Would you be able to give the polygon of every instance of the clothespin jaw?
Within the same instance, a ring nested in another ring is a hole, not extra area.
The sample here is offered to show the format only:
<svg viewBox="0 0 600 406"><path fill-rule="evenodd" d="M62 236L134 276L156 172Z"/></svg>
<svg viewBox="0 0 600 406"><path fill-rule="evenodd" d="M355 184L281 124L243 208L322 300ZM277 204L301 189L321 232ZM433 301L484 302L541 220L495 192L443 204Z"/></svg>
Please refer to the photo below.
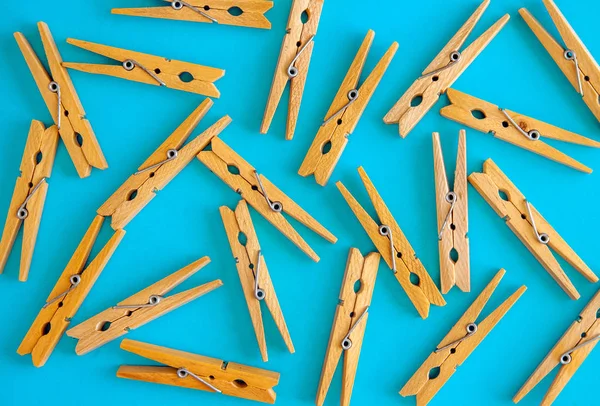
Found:
<svg viewBox="0 0 600 406"><path fill-rule="evenodd" d="M234 212L226 206L220 206L220 212L235 261L238 272L263 361L268 361L267 347L260 303L264 300L290 353L295 352L291 337L276 295L262 251L245 200L240 200ZM241 235L245 236L244 244L240 239Z"/></svg>
<svg viewBox="0 0 600 406"><path fill-rule="evenodd" d="M559 365L559 370L540 404L546 406L553 403L578 369L595 347L600 339L600 291L595 295L545 358L513 398L514 403L518 403L554 369Z"/></svg>
<svg viewBox="0 0 600 406"><path fill-rule="evenodd" d="M210 262L210 257L204 257L196 261L143 290L124 300L112 307L68 330L66 335L78 339L75 352L79 355L83 355L115 339L124 335L131 330L135 329L216 289L222 285L222 280L216 280L168 297L164 296Z"/></svg>
<svg viewBox="0 0 600 406"><path fill-rule="evenodd" d="M317 263L319 261L319 257L282 214L285 213L310 229L331 243L335 243L337 238L273 184L219 138L213 138L210 144L211 150L203 150L196 157L216 175L272 224L293 243Z"/></svg>
<svg viewBox="0 0 600 406"><path fill-rule="evenodd" d="M540 139L543 137L585 146L600 148L599 142L509 110L501 108L493 104L453 89L448 89L447 94L451 104L441 109L441 115L447 118L485 133L492 133L494 137L510 143L554 161L586 173L591 173L592 170L561 151L545 143Z"/></svg>
<svg viewBox="0 0 600 406"><path fill-rule="evenodd" d="M600 105L599 101L600 77L600 67L582 41L577 35L555 3L551 0L542 0L564 42L565 47L558 43L529 12L526 8L520 8L519 13L575 89L579 93L594 116L600 121Z"/></svg>
<svg viewBox="0 0 600 406"><path fill-rule="evenodd" d="M320 128L298 172L303 177L314 175L317 183L322 186L326 184L339 160L348 141L348 136L352 134L371 98L398 48L398 43L394 42L388 49L371 73L359 88L358 83L372 43L375 35L374 30L369 30Z"/></svg>
<svg viewBox="0 0 600 406"><path fill-rule="evenodd" d="M168 366L121 366L117 372L117 377L215 392L227 395L271 404L275 403L276 394L273 388L279 383L279 373L274 372L203 356L127 339L121 341L121 348L127 351Z"/></svg>
<svg viewBox="0 0 600 406"><path fill-rule="evenodd" d="M25 37L18 31L14 36L58 130L77 171L78 175L82 178L89 177L92 168L107 169L108 165L91 126L68 73L62 65L62 59L55 42L47 25L43 22L39 22L38 26L51 74L47 72L44 66Z"/></svg>
<svg viewBox="0 0 600 406"><path fill-rule="evenodd" d="M273 1L255 0L188 0L184 1L174 0L163 0L170 3L170 6L131 8L115 8L111 10L112 14L185 21L221 24L254 28L271 29L271 23L264 14L273 7Z"/></svg>
<svg viewBox="0 0 600 406"><path fill-rule="evenodd" d="M20 168L20 174L16 182L0 244L0 274L2 273L7 262L20 228L23 224L23 234L19 280L25 282L28 277L48 187L47 180L51 175L58 142L58 132L56 126L52 126L46 129L40 121L32 120Z"/></svg>
<svg viewBox="0 0 600 406"><path fill-rule="evenodd" d="M125 230L117 230L95 258L86 266L90 253L102 226L103 217L96 216L60 277L58 281L20 345L17 351L19 355L31 354L33 363L37 367L43 366L49 357L97 279L121 241L125 234Z"/></svg>
<svg viewBox="0 0 600 406"><path fill-rule="evenodd" d="M444 295L455 285L464 292L470 292L470 254L468 234L468 203L466 157L466 132L462 129L459 134L459 140L453 189L450 190L445 168L439 134L434 131L433 135L434 157L434 171L435 179L439 253L440 261L441 290Z"/></svg>
<svg viewBox="0 0 600 406"><path fill-rule="evenodd" d="M214 82L224 76L225 71L220 69L151 55L76 39L70 38L66 41L70 44L117 61L118 65L91 64L79 63L62 63L63 67L89 73L106 75L134 81L149 84L190 92L216 98L220 97L220 93Z"/></svg>
<svg viewBox="0 0 600 406"><path fill-rule="evenodd" d="M377 214L379 221L375 221L340 181L336 185L351 209L369 236L387 264L415 307L419 314L424 319L428 317L430 305L444 306L446 302L435 284L397 223L363 168L359 166L358 171Z"/></svg>
<svg viewBox="0 0 600 406"><path fill-rule="evenodd" d="M156 196L156 192L161 190L194 159L196 155L210 143L211 139L221 133L231 122L230 116L225 116L184 146L183 145L200 121L208 111L213 103L210 99L205 99L190 115L140 167L96 212L100 215L106 217L112 216L111 225L115 230L123 228Z"/></svg>
<svg viewBox="0 0 600 406"><path fill-rule="evenodd" d="M293 0L285 35L283 40L279 57L276 67L260 131L263 135L267 133L288 82L290 82L290 89L286 130L286 139L291 140L294 135L307 76L314 44L313 40L316 35L324 0Z"/></svg>
<svg viewBox="0 0 600 406"><path fill-rule="evenodd" d="M508 21L510 17L507 13L497 21L467 47L461 51L465 41L489 5L490 1L485 0L477 9L419 77L384 117L384 123L389 124L398 124L400 136L404 138L412 130L439 99L440 95L444 93L460 76L464 71L495 37Z"/></svg>
<svg viewBox="0 0 600 406"><path fill-rule="evenodd" d="M501 269L445 337L438 346L399 392L401 396L416 396L416 402L418 406L428 404L454 373L457 367L463 364L468 357L512 307L527 288L523 285L481 322L477 322L478 317L505 274L505 270Z"/></svg>
<svg viewBox="0 0 600 406"><path fill-rule="evenodd" d="M592 283L598 282L598 278L594 273L541 215L492 160L488 159L484 163L482 173L472 173L468 178L469 182L507 224L515 234L559 285L566 292L569 297L575 300L580 297L578 292L552 253L552 249Z"/></svg>
<svg viewBox="0 0 600 406"><path fill-rule="evenodd" d="M340 358L344 352L343 381L340 405L349 406L362 344L368 318L368 314L380 260L380 254L373 252L363 257L358 249L352 247L349 252L346 268L333 324L317 392L316 405L321 406L324 402ZM356 284L360 286L356 291Z"/></svg>

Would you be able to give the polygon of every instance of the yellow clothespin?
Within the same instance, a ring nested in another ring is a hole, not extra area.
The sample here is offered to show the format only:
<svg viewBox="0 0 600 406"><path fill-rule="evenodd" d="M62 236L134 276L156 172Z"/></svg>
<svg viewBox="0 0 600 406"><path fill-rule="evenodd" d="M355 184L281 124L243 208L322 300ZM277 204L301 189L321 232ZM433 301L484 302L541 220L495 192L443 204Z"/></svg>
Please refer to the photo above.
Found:
<svg viewBox="0 0 600 406"><path fill-rule="evenodd" d="M399 124L399 130L400 136L405 137L418 123L439 99L440 95L444 93L460 76L463 72L485 48L509 20L510 16L506 14L467 47L461 51L465 41L489 5L490 0L485 0L423 72L422 74L384 117L384 123L389 124Z"/></svg>
<svg viewBox="0 0 600 406"><path fill-rule="evenodd" d="M108 242L90 263L86 266L91 251L100 231L104 218L100 216L96 216L49 296L20 345L17 351L19 355L31 354L33 363L37 367L43 366L51 354L76 313L125 234L125 230L116 230Z"/></svg>
<svg viewBox="0 0 600 406"><path fill-rule="evenodd" d="M274 372L185 352L127 339L123 339L120 346L124 350L165 365L161 366L133 366L125 365L118 368L117 377L122 378L207 391L271 404L275 403L276 394L273 389L279 382L279 374Z"/></svg>
<svg viewBox="0 0 600 406"><path fill-rule="evenodd" d="M417 256L409 242L393 217L391 213L363 168L359 166L358 171L380 221L375 221L339 180L336 185L353 212L390 268L420 315L424 319L428 317L430 305L444 306L446 302L425 268Z"/></svg>
<svg viewBox="0 0 600 406"><path fill-rule="evenodd" d="M119 62L119 65L92 64L80 63L62 63L63 67L89 73L106 75L148 84L190 92L216 98L220 97L220 93L214 83L226 74L224 70L172 59L165 58L128 50L75 39L69 38L68 43L97 54L102 55Z"/></svg>
<svg viewBox="0 0 600 406"><path fill-rule="evenodd" d="M316 405L321 406L324 402L342 353L344 353L344 361L342 379L343 380L340 404L346 406L350 404L351 396L369 311L380 259L379 253L370 253L364 258L358 249L351 248L349 254L338 303L317 392ZM357 283L360 287L356 290Z"/></svg>
<svg viewBox="0 0 600 406"><path fill-rule="evenodd" d="M428 404L454 373L457 367L463 364L468 357L504 316L526 290L526 286L522 286L484 319L477 323L478 317L505 274L505 270L501 269L445 337L438 346L399 392L403 397L416 395L416 402L419 406Z"/></svg>
<svg viewBox="0 0 600 406"><path fill-rule="evenodd" d="M111 10L112 14L155 18L196 22L213 23L257 28L270 29L272 23L263 15L274 6L272 1L256 0L162 0L171 4L167 6L132 8L116 8Z"/></svg>
<svg viewBox="0 0 600 406"><path fill-rule="evenodd" d="M200 121L214 103L209 99L205 99L194 111L137 170L96 212L100 215L106 217L112 216L111 225L115 230L123 228L155 197L157 191L161 190L184 168L189 164L200 151L208 145L212 138L221 133L231 122L230 116L225 116L184 146L183 145Z"/></svg>
<svg viewBox="0 0 600 406"><path fill-rule="evenodd" d="M324 0L293 0L287 26L267 103L260 131L263 135L267 133L288 82L290 82L290 88L286 134L286 139L290 140L293 138L298 117L314 44L314 38L317 31Z"/></svg>
<svg viewBox="0 0 600 406"><path fill-rule="evenodd" d="M211 141L210 145L211 149L200 152L196 157L215 174L272 224L293 243L317 263L320 258L299 234L282 214L285 213L310 229L331 243L335 243L337 238L274 185L220 139L215 137Z"/></svg>
<svg viewBox="0 0 600 406"><path fill-rule="evenodd" d="M20 175L17 179L0 244L0 275L3 271L20 229L23 224L22 250L19 276L19 280L23 282L27 280L30 268L48 187L47 180L51 175L58 142L58 133L56 125L45 129L43 123L34 120L31 124L20 168Z"/></svg>
<svg viewBox="0 0 600 406"><path fill-rule="evenodd" d="M540 404L546 406L553 403L578 369L592 351L600 339L600 291L592 299L553 348L518 392L513 399L514 403L518 403L523 398L554 369L559 366L558 372Z"/></svg>
<svg viewBox="0 0 600 406"><path fill-rule="evenodd" d="M388 49L371 73L359 88L358 83L375 35L373 30L369 30L323 122L299 170L298 174L304 177L314 174L317 184L324 186L327 182L340 158L347 143L367 105L398 48L398 43L394 42Z"/></svg>
<svg viewBox="0 0 600 406"><path fill-rule="evenodd" d="M220 207L220 212L235 261L238 272L263 361L268 361L267 347L260 303L264 301L290 353L294 354L295 350L273 285L269 273L245 200L240 200L234 212L226 206ZM240 239L240 234L246 236L243 244Z"/></svg>
<svg viewBox="0 0 600 406"><path fill-rule="evenodd" d="M204 257L198 260L128 298L72 328L65 333L69 336L78 339L75 351L79 355L84 355L115 339L124 335L130 331L139 327L206 294L222 286L222 280L215 280L177 294L167 297L165 295L193 275L210 262L210 257Z"/></svg>
<svg viewBox="0 0 600 406"><path fill-rule="evenodd" d="M596 141L506 109L501 108L495 105L453 89L448 89L447 94L451 104L442 108L440 112L442 116L485 133L491 133L495 137L559 163L586 173L592 173L591 169L541 140L542 137L596 148L600 147L600 143Z"/></svg>
<svg viewBox="0 0 600 406"><path fill-rule="evenodd" d="M541 215L492 160L488 159L484 163L482 173L473 173L469 175L468 180L500 217L504 219L509 227L565 292L573 299L578 299L580 295L552 253L551 249L555 251L588 280L593 283L597 282L598 278L593 272Z"/></svg>
<svg viewBox="0 0 600 406"><path fill-rule="evenodd" d="M460 130L454 182L454 188L450 190L446 173L439 136L437 132L433 132L434 160L434 170L435 182L440 265L441 290L444 295L455 285L464 292L470 292L470 254L468 234L468 206L467 175L466 134L465 130Z"/></svg>
<svg viewBox="0 0 600 406"><path fill-rule="evenodd" d="M599 101L600 83L600 68L595 60L553 1L549 0L542 0L549 13L565 44L564 49L525 8L520 9L519 13L559 67L582 98L595 117L600 121L600 105Z"/></svg>
<svg viewBox="0 0 600 406"><path fill-rule="evenodd" d="M39 22L38 27L50 70L50 75L25 37L18 31L14 36L43 98L76 169L79 176L83 178L90 176L92 167L102 170L108 168L108 165L91 126L68 73L62 65L62 59L47 24Z"/></svg>

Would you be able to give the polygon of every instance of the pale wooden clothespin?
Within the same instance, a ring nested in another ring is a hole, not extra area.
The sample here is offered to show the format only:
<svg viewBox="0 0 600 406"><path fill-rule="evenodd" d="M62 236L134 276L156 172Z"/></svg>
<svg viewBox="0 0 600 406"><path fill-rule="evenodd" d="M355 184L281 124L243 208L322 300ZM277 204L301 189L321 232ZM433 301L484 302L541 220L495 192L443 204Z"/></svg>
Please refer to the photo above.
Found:
<svg viewBox="0 0 600 406"><path fill-rule="evenodd" d="M398 43L394 42L359 88L358 84L375 34L374 30L369 30L327 114L298 172L303 177L314 175L316 182L323 187L329 179L347 144L349 135L353 132L393 57L398 48Z"/></svg>
<svg viewBox="0 0 600 406"><path fill-rule="evenodd" d="M191 63L94 43L70 38L66 41L70 44L117 61L119 65L109 64L63 63L63 67L94 74L101 74L138 82L194 93L216 98L220 97L220 93L214 82L224 76L225 70Z"/></svg>
<svg viewBox="0 0 600 406"><path fill-rule="evenodd" d="M17 31L14 36L57 128L61 138L65 145L78 174L82 178L89 177L92 167L102 170L108 168L108 165L81 103L68 73L62 65L62 59L47 24L39 22L38 27L49 66L50 74L46 69L23 34Z"/></svg>
<svg viewBox="0 0 600 406"><path fill-rule="evenodd" d="M31 124L20 167L20 175L17 179L0 244L0 274L2 273L9 257L21 226L23 226L23 231L19 280L23 282L27 280L30 268L39 228L48 187L47 181L51 175L58 142L58 128L54 125L46 129L41 122L34 120Z"/></svg>
<svg viewBox="0 0 600 406"><path fill-rule="evenodd" d="M586 173L591 173L592 170L561 151L545 143L542 138L552 139L596 148L600 147L599 142L509 110L501 108L493 104L453 89L448 89L447 94L451 104L442 108L440 112L442 116L485 133L490 133L497 138L554 161Z"/></svg>
<svg viewBox="0 0 600 406"><path fill-rule="evenodd" d="M120 346L124 350L165 365L157 366L132 366L128 365L120 366L117 372L116 377L147 382L195 389L272 404L276 402L276 394L273 388L279 383L279 373L199 355L127 339L123 339Z"/></svg>
<svg viewBox="0 0 600 406"><path fill-rule="evenodd" d="M366 326L380 259L380 253L371 253L363 257L358 249L352 247L349 253L344 276L327 349L318 388L316 402L318 406L323 405L340 359L344 353L340 405L349 406ZM357 284L360 286L357 291Z"/></svg>
<svg viewBox="0 0 600 406"><path fill-rule="evenodd" d="M415 252L363 168L359 166L358 170L359 174L377 214L378 221L375 221L340 181L336 185L351 209L380 253L413 304L420 316L424 319L428 317L430 305L444 306L446 303L442 295Z"/></svg>
<svg viewBox="0 0 600 406"><path fill-rule="evenodd" d="M166 297L165 295L192 276L210 262L210 257L204 257L155 283L139 292L70 329L66 332L67 336L76 338L78 340L75 351L79 355L84 355L125 334L132 330L142 326L157 318L190 302L222 286L222 280L215 280L177 294Z"/></svg>
<svg viewBox="0 0 600 406"><path fill-rule="evenodd" d="M564 16L552 0L542 0L563 40L565 47L559 44L525 8L520 8L519 13L575 89L580 95L594 116L600 121L600 67L579 37L577 35Z"/></svg>
<svg viewBox="0 0 600 406"><path fill-rule="evenodd" d="M600 291L591 300L564 334L518 392L513 399L514 403L518 403L552 371L559 365L558 372L540 404L546 406L551 405L598 343L600 339Z"/></svg>
<svg viewBox="0 0 600 406"><path fill-rule="evenodd" d="M551 249L555 251L588 280L593 283L597 282L598 278L594 273L563 239L542 216L492 160L488 159L484 162L482 174L475 172L469 175L468 180L500 217L504 219L509 227L571 299L577 300L580 295L552 253Z"/></svg>
<svg viewBox="0 0 600 406"><path fill-rule="evenodd" d="M466 134L465 130L460 130L453 190L449 186L438 132L433 133L434 159L434 173L435 179L439 253L440 263L441 290L444 295L455 285L464 292L470 292L470 254L468 234L468 208L467 175Z"/></svg>
<svg viewBox="0 0 600 406"><path fill-rule="evenodd" d="M291 140L294 135L313 49L324 0L294 0L290 12L285 35L283 40L279 57L276 67L260 131L263 135L267 133L288 82L290 83L288 111L285 139ZM307 21L302 21L305 15Z"/></svg>
<svg viewBox="0 0 600 406"><path fill-rule="evenodd" d="M455 372L458 366L462 365L468 357L504 316L526 290L526 286L522 286L485 318L478 322L480 314L505 274L505 270L501 269L494 277L441 342L400 391L403 397L416 395L416 404L420 406L428 404Z"/></svg>
<svg viewBox="0 0 600 406"><path fill-rule="evenodd" d="M405 137L418 123L446 91L460 76L473 61L486 47L510 19L508 14L503 16L478 38L461 51L465 41L489 5L490 0L485 0L423 72L422 74L384 117L384 123L389 124L398 124L400 136Z"/></svg>
<svg viewBox="0 0 600 406"><path fill-rule="evenodd" d="M276 294L248 209L246 201L240 200L234 212L226 206L220 207L220 212L225 228L231 249L236 262L236 266L256 336L263 361L268 361L267 347L260 303L264 301L290 353L294 353L295 349ZM245 237L242 244L241 235Z"/></svg>
<svg viewBox="0 0 600 406"><path fill-rule="evenodd" d="M216 175L272 224L293 243L317 263L320 258L283 215L285 213L310 229L331 243L335 243L337 238L273 184L219 138L215 137L211 140L210 148L199 153L196 157Z"/></svg>
<svg viewBox="0 0 600 406"><path fill-rule="evenodd" d="M222 24L256 28L271 29L271 24L264 14L273 7L273 1L256 0L162 0L171 4L166 6L131 8L115 8L111 10L112 14L185 21Z"/></svg>

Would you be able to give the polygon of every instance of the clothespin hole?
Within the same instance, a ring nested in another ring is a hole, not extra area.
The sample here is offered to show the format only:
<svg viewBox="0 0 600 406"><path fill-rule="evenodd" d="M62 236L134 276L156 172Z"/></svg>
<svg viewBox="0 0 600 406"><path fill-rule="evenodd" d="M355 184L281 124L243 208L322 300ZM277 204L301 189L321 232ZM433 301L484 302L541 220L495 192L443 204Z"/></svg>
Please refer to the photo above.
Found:
<svg viewBox="0 0 600 406"><path fill-rule="evenodd" d="M428 375L429 379L436 379L439 375L441 370L440 367L435 367L431 369L430 370Z"/></svg>
<svg viewBox="0 0 600 406"><path fill-rule="evenodd" d="M356 316L354 315L356 315L354 311L353 311L348 315L352 318Z"/></svg>
<svg viewBox="0 0 600 406"><path fill-rule="evenodd" d="M332 144L331 141L328 141L323 145L321 150L323 155L327 154L331 149Z"/></svg>
<svg viewBox="0 0 600 406"><path fill-rule="evenodd" d="M471 115L475 118L479 120L485 119L487 117L483 111L478 109L474 109L472 110L471 111Z"/></svg>
<svg viewBox="0 0 600 406"><path fill-rule="evenodd" d="M77 144L81 147L83 146L83 138L80 134L76 133L76 140Z"/></svg>
<svg viewBox="0 0 600 406"><path fill-rule="evenodd" d="M302 44L302 42L301 41L297 41L296 46L299 48Z"/></svg>
<svg viewBox="0 0 600 406"><path fill-rule="evenodd" d="M243 380L241 379L237 379L233 381L233 383L236 387L241 388L245 388L249 385Z"/></svg>
<svg viewBox="0 0 600 406"><path fill-rule="evenodd" d="M451 348L450 351L451 354L455 354L456 353L456 349L455 348Z"/></svg>
<svg viewBox="0 0 600 406"><path fill-rule="evenodd" d="M35 162L36 164L40 164L43 158L43 155L41 151L38 151L35 157ZM30 187L32 187L31 185Z"/></svg>
<svg viewBox="0 0 600 406"><path fill-rule="evenodd" d="M98 324L96 329L98 330L96 331L106 331L110 328L111 324L111 322L107 321L105 321Z"/></svg>
<svg viewBox="0 0 600 406"><path fill-rule="evenodd" d="M456 229L456 225L452 223L451 225L450 223L450 228L451 230L455 230Z"/></svg>
<svg viewBox="0 0 600 406"><path fill-rule="evenodd" d="M359 292L362 286L361 280L360 279L356 281L354 285L354 292L357 293Z"/></svg>
<svg viewBox="0 0 600 406"><path fill-rule="evenodd" d="M341 125L343 123L342 119L338 119L337 122L338 125Z"/></svg>
<svg viewBox="0 0 600 406"><path fill-rule="evenodd" d="M508 121L504 121L503 120L502 125L504 128L508 128L509 126L509 125Z"/></svg>
<svg viewBox="0 0 600 406"><path fill-rule="evenodd" d="M130 201L134 200L136 198L137 194L137 190L134 190L130 192L127 196L127 200Z"/></svg>
<svg viewBox="0 0 600 406"><path fill-rule="evenodd" d="M302 24L306 24L308 21L310 16L309 14L309 10L307 9L308 10L304 10L301 15L301 20Z"/></svg>
<svg viewBox="0 0 600 406"><path fill-rule="evenodd" d="M243 14L243 10L240 8L236 6L235 6L228 9L228 13L233 16L238 17L236 16L240 16Z"/></svg>
<svg viewBox="0 0 600 406"><path fill-rule="evenodd" d="M403 254L401 252L397 252L397 258L402 258Z"/></svg>
<svg viewBox="0 0 600 406"><path fill-rule="evenodd" d="M162 71L158 68L154 69L154 71L156 74L160 74L161 72Z"/></svg>
<svg viewBox="0 0 600 406"><path fill-rule="evenodd" d="M526 215L522 213L521 216L522 219L526 220L527 216Z"/></svg>
<svg viewBox="0 0 600 406"><path fill-rule="evenodd" d="M596 319L600 319L600 307L597 311L596 315Z"/></svg>
<svg viewBox="0 0 600 406"><path fill-rule="evenodd" d="M509 201L509 198L506 192L502 190L499 190L498 195L499 193L500 198L505 201Z"/></svg>
<svg viewBox="0 0 600 406"><path fill-rule="evenodd" d="M582 333L581 334L581 338L584 338L588 335L586 334L588 333L584 332Z"/></svg>
<svg viewBox="0 0 600 406"><path fill-rule="evenodd" d="M439 80L439 77L437 75L433 75L435 76L432 76L432 81L435 82Z"/></svg>
<svg viewBox="0 0 600 406"><path fill-rule="evenodd" d="M154 177L155 175L154 171L153 173L152 171L149 175L150 178Z"/></svg>
<svg viewBox="0 0 600 406"><path fill-rule="evenodd" d="M239 175L240 173L239 168L237 166L233 165L228 165L227 168L230 173L235 175Z"/></svg>
<svg viewBox="0 0 600 406"><path fill-rule="evenodd" d="M246 234L240 231L238 234L238 240L241 245L246 246L247 242L247 238Z"/></svg>
<svg viewBox="0 0 600 406"><path fill-rule="evenodd" d="M210 6L206 5L203 7L205 11L209 11L210 10Z"/></svg>
<svg viewBox="0 0 600 406"><path fill-rule="evenodd" d="M31 188L35 185L31 182L29 182L28 185L29 188Z"/></svg>
<svg viewBox="0 0 600 406"><path fill-rule="evenodd" d="M590 81L590 77L586 75L584 78L585 81Z"/></svg>
<svg viewBox="0 0 600 406"><path fill-rule="evenodd" d="M42 328L42 335L47 335L51 330L51 324L49 321L47 324L46 322Z"/></svg>
<svg viewBox="0 0 600 406"><path fill-rule="evenodd" d="M188 72L183 72L178 75L178 76L181 81L185 83L188 83L194 80L194 78L192 74Z"/></svg>
<svg viewBox="0 0 600 406"><path fill-rule="evenodd" d="M253 270L255 267L253 263L250 263L249 265L249 269Z"/></svg>
<svg viewBox="0 0 600 406"><path fill-rule="evenodd" d="M418 286L419 286L420 283L420 279L418 275L412 272L410 274L410 281L413 285Z"/></svg>
<svg viewBox="0 0 600 406"><path fill-rule="evenodd" d="M450 259L454 262L452 263L457 263L458 259L459 259L459 255L456 249L454 248L452 248L449 254Z"/></svg>
<svg viewBox="0 0 600 406"><path fill-rule="evenodd" d="M410 105L411 103L411 107L415 107L419 106L422 102L423 101L423 97L422 95L418 95L412 98Z"/></svg>
<svg viewBox="0 0 600 406"><path fill-rule="evenodd" d="M128 310L125 315L126 317L130 317L133 313L133 311L129 310Z"/></svg>
<svg viewBox="0 0 600 406"><path fill-rule="evenodd" d="M252 190L257 191L258 190L258 186L254 185L251 186Z"/></svg>

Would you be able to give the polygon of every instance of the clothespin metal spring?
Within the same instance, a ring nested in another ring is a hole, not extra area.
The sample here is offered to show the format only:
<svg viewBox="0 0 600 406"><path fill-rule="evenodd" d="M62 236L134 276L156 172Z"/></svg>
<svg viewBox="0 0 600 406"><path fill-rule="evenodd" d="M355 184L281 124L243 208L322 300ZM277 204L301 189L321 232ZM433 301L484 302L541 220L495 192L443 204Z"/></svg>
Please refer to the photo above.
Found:
<svg viewBox="0 0 600 406"><path fill-rule="evenodd" d="M53 81L51 81L48 86L48 88L52 93L56 93L57 95L57 119L56 123L57 125L57 129L60 130L61 128L61 109L62 107L61 102L62 104L61 95L61 90L60 86L57 82Z"/></svg>
<svg viewBox="0 0 600 406"><path fill-rule="evenodd" d="M163 298L162 296L158 295L151 295L149 298L148 303L144 304L132 305L117 305L112 307L112 309L134 309L151 307L155 306L160 303L160 302Z"/></svg>
<svg viewBox="0 0 600 406"><path fill-rule="evenodd" d="M218 23L218 21L209 15L193 5L181 0L170 1L170 0L166 0L164 1L169 1L171 2L171 7L175 10L180 10L184 8L182 7L186 7L192 10L206 18L210 20L214 23Z"/></svg>
<svg viewBox="0 0 600 406"><path fill-rule="evenodd" d="M438 236L438 240L442 240L443 231L445 230L446 226L451 215L453 211L457 200L457 196L455 192L451 191L446 194L445 199L451 205L439 232Z"/></svg>
<svg viewBox="0 0 600 406"><path fill-rule="evenodd" d="M469 323L466 327L467 334L461 338L450 343L440 348L436 348L435 353L437 353L455 345L463 341L477 332L478 327L476 323Z"/></svg>
<svg viewBox="0 0 600 406"><path fill-rule="evenodd" d="M262 254L261 250L258 251L256 269L255 274L254 295L257 300L262 301L265 297L266 295L263 289L260 289L259 284L260 265L261 261Z"/></svg>
<svg viewBox="0 0 600 406"><path fill-rule="evenodd" d="M505 109L501 108L500 109L500 110L511 124L524 136L530 140L535 141L539 140L541 137L541 135L539 131L534 129L529 131L529 132L524 131L514 120Z"/></svg>
<svg viewBox="0 0 600 406"><path fill-rule="evenodd" d="M271 210L275 212L281 212L283 208L283 207L282 203L278 201L274 201L274 202L270 200L260 178L260 176L256 170L254 170L254 173L262 193Z"/></svg>
<svg viewBox="0 0 600 406"><path fill-rule="evenodd" d="M143 169L136 172L135 171L135 175L137 175L157 167L178 157L178 150L174 149L171 149L167 150L167 157L166 159L148 167Z"/></svg>
<svg viewBox="0 0 600 406"><path fill-rule="evenodd" d="M544 233L539 233L537 229L533 215L531 209L530 204L526 199L525 201L529 217L531 219L531 223L534 230L535 235L538 241L543 244L548 244L550 240L550 238L548 234Z"/></svg>
<svg viewBox="0 0 600 406"><path fill-rule="evenodd" d="M299 72L298 70L294 65L297 60L304 51L313 40L314 39L314 35L309 38L309 39L302 47L296 55L290 64L287 70L288 77L291 79L296 77L297 76Z"/></svg>
<svg viewBox="0 0 600 406"><path fill-rule="evenodd" d="M359 317L352 327L350 329L348 333L344 338L342 341L341 345L344 351L345 350L349 350L352 346L352 340L351 342L350 336L353 331L367 313L369 309L370 306L368 306Z"/></svg>
<svg viewBox="0 0 600 406"><path fill-rule="evenodd" d="M571 353L580 348L588 345L593 343L598 340L600 340L600 334L599 334L589 340L582 343L576 346L570 350L561 355L560 359L560 363L564 365L569 364L572 360L572 358Z"/></svg>
<svg viewBox="0 0 600 406"><path fill-rule="evenodd" d="M81 276L78 274L73 274L69 279L71 286L64 292L60 294L46 303L43 307L43 309L47 307L66 296L66 295L74 289L80 284L81 280Z"/></svg>
<svg viewBox="0 0 600 406"><path fill-rule="evenodd" d="M19 207L17 211L16 215L18 219L23 220L27 218L29 214L29 212L26 207L27 204L30 199L37 190L46 179L47 178L42 178L33 188L24 201Z"/></svg>
<svg viewBox="0 0 600 406"><path fill-rule="evenodd" d="M326 125L336 117L344 111L357 99L359 95L359 91L357 89L353 89L348 92L347 96L349 101L336 112L329 118L323 122L324 123L320 126L324 126Z"/></svg>
<svg viewBox="0 0 600 406"><path fill-rule="evenodd" d="M195 379L199 381L210 388L214 391L218 393L222 393L222 391L212 385L202 378L184 368L179 368L177 371L177 376L182 379L187 377L190 376Z"/></svg>
<svg viewBox="0 0 600 406"><path fill-rule="evenodd" d="M156 73L150 70L138 62L132 59L128 59L124 61L123 61L122 65L124 69L128 71L132 71L135 67L138 67L148 74L150 76L163 87L167 84L161 80L157 75Z"/></svg>
<svg viewBox="0 0 600 406"><path fill-rule="evenodd" d="M583 87L582 86L581 75L580 71L577 57L575 51L574 51L570 49L566 49L563 54L565 59L574 61L576 72L578 84L579 92L582 97L584 97Z"/></svg>
<svg viewBox="0 0 600 406"><path fill-rule="evenodd" d="M460 51L453 51L449 56L449 60L448 64L444 66L427 73L419 77L419 79L420 79L434 75L439 73L445 70L450 67L456 63L460 60L462 55ZM436 80L438 79L433 78Z"/></svg>
<svg viewBox="0 0 600 406"><path fill-rule="evenodd" d="M395 247L393 241L392 232L389 226L385 225L381 225L379 228L379 233L383 236L387 236L390 242L390 247L392 263L392 269L394 274L396 274L397 273Z"/></svg>

